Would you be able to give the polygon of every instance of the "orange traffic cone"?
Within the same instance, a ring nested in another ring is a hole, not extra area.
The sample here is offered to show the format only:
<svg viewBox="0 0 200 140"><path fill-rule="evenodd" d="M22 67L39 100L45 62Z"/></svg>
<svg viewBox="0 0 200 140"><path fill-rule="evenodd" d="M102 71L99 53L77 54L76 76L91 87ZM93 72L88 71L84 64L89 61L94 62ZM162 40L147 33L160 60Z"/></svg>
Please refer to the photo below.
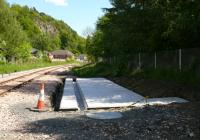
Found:
<svg viewBox="0 0 200 140"><path fill-rule="evenodd" d="M44 84L43 82L40 86L40 92L38 101L37 105L37 109L40 110L44 109L45 106L44 101L44 97L45 99L44 94Z"/></svg>
<svg viewBox="0 0 200 140"><path fill-rule="evenodd" d="M33 108L26 108L30 110L30 111L39 112L44 112L48 111L48 108L45 108L45 105L44 100L45 96L44 93L45 95L44 90L44 83L41 83L40 87L40 91L38 100L37 107Z"/></svg>

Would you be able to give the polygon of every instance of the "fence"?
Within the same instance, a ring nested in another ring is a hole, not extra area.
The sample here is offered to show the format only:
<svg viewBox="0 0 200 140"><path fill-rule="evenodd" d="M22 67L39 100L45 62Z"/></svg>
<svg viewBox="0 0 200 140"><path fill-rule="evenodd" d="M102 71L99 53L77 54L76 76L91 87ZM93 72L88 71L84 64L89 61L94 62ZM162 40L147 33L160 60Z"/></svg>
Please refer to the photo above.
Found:
<svg viewBox="0 0 200 140"><path fill-rule="evenodd" d="M198 71L200 70L200 48L189 48L185 49L171 50L147 53L137 53L133 55L132 55L131 59L128 60L127 64L130 69L134 69L138 68L145 69L163 69L178 70L183 71L187 70ZM109 63L114 63L117 61L116 58L111 58L113 59L109 59Z"/></svg>

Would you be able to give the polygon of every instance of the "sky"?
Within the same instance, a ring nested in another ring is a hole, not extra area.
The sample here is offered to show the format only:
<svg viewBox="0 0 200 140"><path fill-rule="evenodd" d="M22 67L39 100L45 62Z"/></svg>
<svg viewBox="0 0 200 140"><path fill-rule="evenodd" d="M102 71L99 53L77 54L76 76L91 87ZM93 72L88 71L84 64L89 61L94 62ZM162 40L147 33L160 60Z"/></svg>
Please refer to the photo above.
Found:
<svg viewBox="0 0 200 140"><path fill-rule="evenodd" d="M88 27L95 29L95 24L99 17L100 17L104 14L102 10L102 8L107 8L111 7L109 0L7 0L8 3L13 4L19 4L23 6L26 5L30 7L35 7L39 12L43 12L59 20L63 20L66 23L80 35L83 35L83 31Z"/></svg>

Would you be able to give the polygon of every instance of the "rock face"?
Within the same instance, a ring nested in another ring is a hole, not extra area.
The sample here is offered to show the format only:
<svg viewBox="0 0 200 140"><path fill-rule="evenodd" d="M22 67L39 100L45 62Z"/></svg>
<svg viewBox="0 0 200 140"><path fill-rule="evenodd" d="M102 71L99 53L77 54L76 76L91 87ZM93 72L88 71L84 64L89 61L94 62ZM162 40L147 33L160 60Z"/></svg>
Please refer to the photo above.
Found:
<svg viewBox="0 0 200 140"><path fill-rule="evenodd" d="M55 36L58 32L58 29L57 31L56 27L53 26L50 22L46 22L42 21L39 19L35 19L35 22L38 27L39 28L41 32L50 34Z"/></svg>

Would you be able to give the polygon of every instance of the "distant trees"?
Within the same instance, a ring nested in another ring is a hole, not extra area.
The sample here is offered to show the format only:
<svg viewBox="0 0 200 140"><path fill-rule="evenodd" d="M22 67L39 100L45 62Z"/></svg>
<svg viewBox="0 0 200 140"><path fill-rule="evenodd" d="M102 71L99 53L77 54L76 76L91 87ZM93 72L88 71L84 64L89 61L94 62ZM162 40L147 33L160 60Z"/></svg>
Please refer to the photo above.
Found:
<svg viewBox="0 0 200 140"><path fill-rule="evenodd" d="M119 63L123 63L128 60L130 60L134 53L139 52L146 52L157 51L161 50L182 48L193 47L200 47L199 35L200 36L200 0L177 0L175 1L163 0L111 0L112 8L104 8L105 15L98 20L96 27L96 32L87 41L87 50L89 54L95 58L102 57L106 60L110 58L118 58Z"/></svg>
<svg viewBox="0 0 200 140"><path fill-rule="evenodd" d="M24 44L21 44L17 51L19 52L17 53L16 58L19 60L23 60L24 61L28 60L29 57L30 59L31 54L30 54L32 47L30 43L26 42L22 43Z"/></svg>
<svg viewBox="0 0 200 140"><path fill-rule="evenodd" d="M66 24L62 21L56 20L49 16L44 13L40 13L34 8L29 8L26 6L21 7L21 6L15 4L10 7L4 0L0 0L0 55L6 58L7 61L11 61L13 59L26 59L30 56L31 48L36 48L43 52L46 51L51 51L57 49L68 49L75 53L81 53L85 52L85 39L81 37Z"/></svg>
<svg viewBox="0 0 200 140"><path fill-rule="evenodd" d="M0 38L0 58L3 57L3 51L6 45L6 42Z"/></svg>
<svg viewBox="0 0 200 140"><path fill-rule="evenodd" d="M93 34L94 30L93 28L88 26L89 27L87 27L83 30L82 35L85 37L91 36Z"/></svg>
<svg viewBox="0 0 200 140"><path fill-rule="evenodd" d="M11 9L16 15L18 20L23 28L23 29L27 34L31 43L34 47L43 51L45 51L43 50L49 51L57 49L69 49L73 52L75 53L81 51L76 49L80 46L85 46L85 42L79 41L85 39L81 37L74 31L65 23L61 21L56 20L49 16L44 13L40 13L34 8L29 8L26 6L22 7L18 5L12 5ZM79 44L82 43L84 44Z"/></svg>
<svg viewBox="0 0 200 140"><path fill-rule="evenodd" d="M7 4L2 0L0 0L0 37L4 42L4 46L1 45L1 51L4 57L9 61L11 61L12 58L17 58L18 55L19 57L20 52L20 48L23 44L27 42L27 37L25 33L23 31L21 27L12 13L9 8Z"/></svg>

